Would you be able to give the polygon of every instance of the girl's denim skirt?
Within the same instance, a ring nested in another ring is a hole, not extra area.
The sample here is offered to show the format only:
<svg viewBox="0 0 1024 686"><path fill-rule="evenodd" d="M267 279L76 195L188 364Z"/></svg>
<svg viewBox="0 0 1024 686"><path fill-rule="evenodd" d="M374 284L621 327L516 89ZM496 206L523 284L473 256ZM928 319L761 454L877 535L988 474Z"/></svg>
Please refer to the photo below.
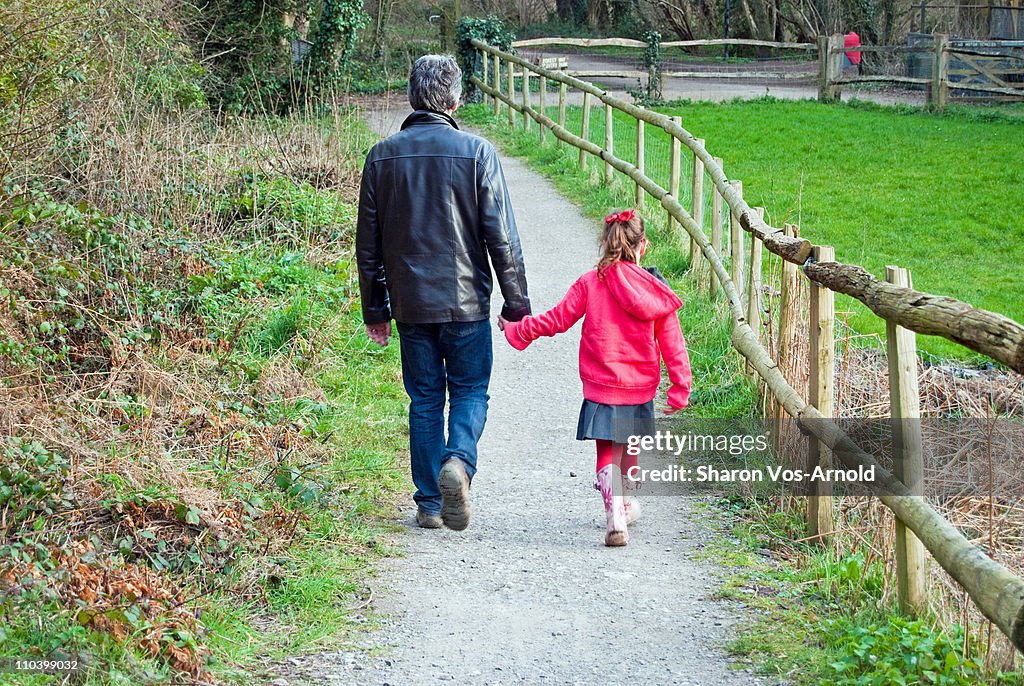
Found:
<svg viewBox="0 0 1024 686"><path fill-rule="evenodd" d="M642 404L628 405L609 405L584 399L582 404L579 417L576 440L592 440L601 439L623 444L628 443L631 436L653 436L655 432L654 409L653 400Z"/></svg>

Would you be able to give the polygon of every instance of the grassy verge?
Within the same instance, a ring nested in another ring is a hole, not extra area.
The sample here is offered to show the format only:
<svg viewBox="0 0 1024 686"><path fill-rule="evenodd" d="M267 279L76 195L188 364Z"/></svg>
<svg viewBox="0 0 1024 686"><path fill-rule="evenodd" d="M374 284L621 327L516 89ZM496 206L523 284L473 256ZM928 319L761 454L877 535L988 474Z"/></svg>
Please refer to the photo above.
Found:
<svg viewBox="0 0 1024 686"><path fill-rule="evenodd" d="M983 667L980 635L960 627L939 627L932 617L910 622L895 611L892 584L886 573L892 562L880 558L853 527L837 536L833 545L825 547L804 539L804 502L752 497L696 504L705 515L723 519L735 535L717 540L705 554L715 565L730 570L721 594L759 610L731 648L738 657L751 660L759 672L804 684L943 684L1018 683L1018 674L1002 674L997 666ZM737 355L730 349L727 320L721 301L701 294L686 277L688 249L666 230L663 210L645 211L653 246L645 262L660 266L686 301L680 315L693 366L695 385L689 416L716 418L751 416L755 410L755 391L740 372ZM588 172L577 169L577 150L537 144L537 133L510 128L504 118L497 120L479 106L462 110L463 121L481 128L509 154L522 157L597 220L611 209L633 205L632 188L603 183L601 164L592 160ZM864 528L891 526L879 506L864 513L843 514Z"/></svg>
<svg viewBox="0 0 1024 686"><path fill-rule="evenodd" d="M383 510L406 484L396 458L405 447L404 405L397 348L372 348L362 333L352 255L356 169L373 137L358 117L342 113L332 120L244 120L222 126L203 120L119 130L121 139L83 151L102 179L89 189L30 176L7 181L0 199L0 475L0 659L75 659L83 668L76 683L99 685L270 681L265 669L277 658L343 638L366 598L375 560L390 552ZM0 674L0 683L64 684L60 675Z"/></svg>
<svg viewBox="0 0 1024 686"><path fill-rule="evenodd" d="M861 502L845 505L859 508L858 526L839 531L827 547L804 539L804 502L774 498L733 499L702 505L712 513L734 518L734 538L721 538L702 553L705 558L732 571L718 594L755 610L752 621L728 647L735 656L752 661L759 673L799 684L944 684L955 685L1024 683L1024 676L1018 671L1005 671L996 663L985 663L985 631L971 631L960 625L940 626L932 616L912 620L900 614L895 604L893 582L887 572L892 562L882 559L856 528L891 527L891 520L880 507Z"/></svg>
<svg viewBox="0 0 1024 686"><path fill-rule="evenodd" d="M708 151L723 159L727 176L744 181L744 196L752 206L764 206L771 224L796 223L812 242L835 246L838 260L862 265L877 276L884 273L884 265L895 264L911 269L916 289L949 296L1024 321L1024 272L1014 266L1024 259L1024 231L1014 219L1014 205L1005 192L1024 183L1024 128L1017 117L994 111L954 106L948 114L934 115L912 107L889 108L866 103L827 105L812 101L761 99L752 101L681 103L658 109L666 114L681 116L683 127L704 140ZM662 130L646 127L646 169L648 175L667 188L669 175L669 138ZM884 323L857 301L838 294L837 309L851 312L850 325L860 333L884 333ZM635 158L636 137L634 120L618 113L614 120L616 155L627 160ZM985 361L964 348L938 337L919 337L919 348L936 356ZM604 116L591 116L589 139L604 144ZM687 206L690 191L688 155L684 152L682 194ZM579 107L568 109L567 128L577 133L581 127ZM706 208L710 208L710 184L705 183Z"/></svg>

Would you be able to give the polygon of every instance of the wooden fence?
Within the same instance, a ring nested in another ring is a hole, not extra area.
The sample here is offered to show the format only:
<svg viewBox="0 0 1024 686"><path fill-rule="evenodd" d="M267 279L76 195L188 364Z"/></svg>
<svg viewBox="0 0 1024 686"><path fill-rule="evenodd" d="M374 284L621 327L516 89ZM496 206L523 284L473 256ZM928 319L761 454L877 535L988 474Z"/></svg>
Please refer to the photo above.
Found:
<svg viewBox="0 0 1024 686"><path fill-rule="evenodd" d="M980 41L952 40L944 34L935 34L930 45L885 46L863 45L853 48L844 47L843 35L819 36L816 43L777 42L747 39L718 39L662 42L661 48L694 48L716 46L754 47L782 51L816 52L817 74L782 69L748 70L706 70L662 71L659 76L667 78L708 79L800 79L817 78L820 100L829 101L839 97L842 86L852 84L885 83L925 89L929 103L940 109L948 103L951 93L969 93L1003 99L1024 99L1024 84L1011 80L1024 72L1024 41ZM919 56L930 64L930 74L881 73L864 75L844 73L844 55L849 52L895 56ZM640 40L617 38L592 39L551 37L522 40L513 43L514 48L563 47L615 47L645 49L648 45ZM650 78L650 73L636 69L568 70L568 75L581 79L604 78Z"/></svg>
<svg viewBox="0 0 1024 686"><path fill-rule="evenodd" d="M814 73L785 70L761 70L757 71L729 70L690 70L661 71L660 76L664 78L731 79L767 78L788 80L814 78ZM817 45L812 43L780 42L749 39L709 39L705 40L669 41L659 43L662 49L678 49L721 46L726 47L748 47L767 48L777 50L810 52L818 49ZM512 45L515 49L545 47L618 47L643 49L648 47L647 43L635 39L613 38L574 38L546 37L515 41ZM580 79L597 78L648 78L650 73L634 69L608 69L592 70L569 70L568 74Z"/></svg>
<svg viewBox="0 0 1024 686"><path fill-rule="evenodd" d="M838 98L841 86L845 84L868 83L887 83L927 87L928 102L939 109L948 104L951 92L966 92L1005 99L1024 99L1024 83L1006 81L1012 75L1024 75L1024 41L974 41L952 40L945 34L934 34L931 45L887 46L859 46L856 50L865 54L905 55L916 54L926 57L931 67L929 76L887 74L844 76L843 71L843 55L852 49L843 47L843 35L819 36L819 54L821 58L819 99L830 100ZM1009 68L1001 62L1012 62Z"/></svg>
<svg viewBox="0 0 1024 686"><path fill-rule="evenodd" d="M887 323L893 416L916 417L916 355L913 332L943 336L996 359L1019 372L1024 372L1024 326L1003 316L948 297L930 295L911 289L907 273L892 267L883 282L860 267L836 262L831 246L814 246L787 230L766 225L762 212L744 202L740 182L727 179L720 159L711 156L701 141L681 127L679 120L627 103L582 80L537 66L474 39L487 72L470 76L472 82L491 98L496 116L507 110L510 125L521 115L524 129L536 121L541 139L548 133L578 149L582 166L590 155L604 162L604 178L610 182L617 171L635 183L638 205L652 197L668 212L670 226L680 225L689 236L693 270L699 279L701 256L711 273L704 285L725 294L732 322L732 345L772 393L777 407L798 421L823 465L834 456L848 468L874 467L877 498L893 512L898 522L896 553L900 605L910 612L920 612L924 601L923 549L927 551L966 591L981 611L1024 653L1024 582L973 544L920 496L921 435L899 433L895 437L903 453L901 472L893 474L883 469L831 420L831 386L835 352L833 292L840 292L858 299ZM790 385L763 344L760 330L750 324L761 314L757 299L763 248L781 257L791 279L801 268L811 284L811 403ZM681 155L683 146L693 155L695 191L701 191L705 173L712 183L712 237L704 234L702 207L685 209L679 201ZM672 138L670 176L666 189L644 173L645 126L661 127ZM637 158L629 161L616 156L612 119L616 110L636 120ZM813 536L831 532L831 498L820 490L809 498L808 527ZM583 108L580 136L566 129L566 104L569 88L582 92ZM547 101L534 108L530 83L535 76L541 82L541 95L558 82L557 121L548 116ZM603 147L587 139L593 101L601 101L606 123ZM731 272L722 259L723 212L731 214ZM751 258L748 270L740 230L750 234ZM895 432L908 431L905 421ZM519 103L515 80L520 77Z"/></svg>

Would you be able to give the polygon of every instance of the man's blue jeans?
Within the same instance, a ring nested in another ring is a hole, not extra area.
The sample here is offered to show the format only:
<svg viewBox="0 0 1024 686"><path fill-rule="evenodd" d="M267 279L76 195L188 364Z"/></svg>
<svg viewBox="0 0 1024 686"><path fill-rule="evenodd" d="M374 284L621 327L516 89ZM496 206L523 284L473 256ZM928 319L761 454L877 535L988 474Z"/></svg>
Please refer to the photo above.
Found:
<svg viewBox="0 0 1024 686"><path fill-rule="evenodd" d="M411 467L413 481L417 489L413 499L421 509L431 514L440 513L441 501L438 479L442 463L455 456L461 459L471 480L476 472L477 446L485 425L489 397L487 393L493 361L492 340L489 320L427 324L407 324L398 322L404 385L411 402L409 412ZM447 390L449 406L447 440L444 429L444 411Z"/></svg>

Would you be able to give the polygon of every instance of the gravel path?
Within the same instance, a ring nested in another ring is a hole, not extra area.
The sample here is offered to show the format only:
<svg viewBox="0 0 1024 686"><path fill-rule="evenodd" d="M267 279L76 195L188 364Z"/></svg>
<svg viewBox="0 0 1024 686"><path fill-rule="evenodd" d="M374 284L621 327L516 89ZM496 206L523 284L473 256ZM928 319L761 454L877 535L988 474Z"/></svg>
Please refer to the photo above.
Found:
<svg viewBox="0 0 1024 686"><path fill-rule="evenodd" d="M382 628L366 636L357 649L292 659L288 675L273 684L313 683L406 686L416 684L766 684L730 662L721 647L734 634L739 608L710 598L716 587L714 564L694 560L694 554L713 536L688 498L644 497L643 519L631 528L631 543L624 550L603 547L603 510L599 494L592 489L593 445L573 440L582 387L577 374L578 329L560 338L540 340L524 353L517 353L495 332L495 359L488 424L480 448L480 468L473 485L473 521L465 532L417 529L411 506L400 515L408 530L401 540L407 556L389 561L376 579L377 596L372 609L384 617ZM523 242L531 296L538 312L555 304L578 274L591 267L596 257L596 225L519 160L502 158ZM381 133L393 133L405 110L370 118Z"/></svg>

